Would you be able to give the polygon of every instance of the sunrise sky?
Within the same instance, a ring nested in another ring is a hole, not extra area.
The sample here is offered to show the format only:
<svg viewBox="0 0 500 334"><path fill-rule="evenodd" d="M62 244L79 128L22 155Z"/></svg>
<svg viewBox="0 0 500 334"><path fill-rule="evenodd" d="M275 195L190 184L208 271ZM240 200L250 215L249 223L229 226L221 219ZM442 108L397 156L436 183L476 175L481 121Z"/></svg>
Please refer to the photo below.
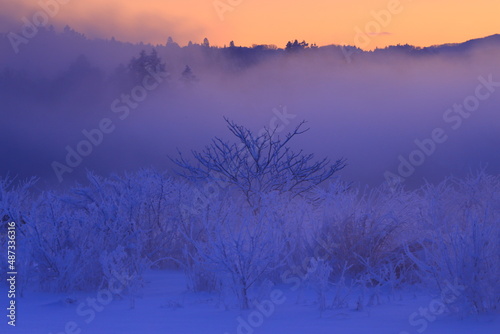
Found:
<svg viewBox="0 0 500 334"><path fill-rule="evenodd" d="M41 10L41 4L60 2L59 8L49 23L59 28L67 24L90 37L116 38L122 41L164 43L170 35L180 44L185 45L189 40L199 44L206 36L213 45L223 46L233 39L237 45L275 44L282 48L288 40L297 39L320 45L335 44L347 44L369 49L400 43L421 46L458 42L500 33L500 0L315 0L140 0L0 0L0 32L19 31L23 26L22 17L32 18L34 12Z"/></svg>

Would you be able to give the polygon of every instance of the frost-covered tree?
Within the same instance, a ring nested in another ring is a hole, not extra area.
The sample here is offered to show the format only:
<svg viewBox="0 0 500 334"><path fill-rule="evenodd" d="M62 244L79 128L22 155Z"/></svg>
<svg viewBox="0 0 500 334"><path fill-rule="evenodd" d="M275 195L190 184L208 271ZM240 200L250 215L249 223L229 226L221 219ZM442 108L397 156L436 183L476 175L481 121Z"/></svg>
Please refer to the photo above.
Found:
<svg viewBox="0 0 500 334"><path fill-rule="evenodd" d="M301 151L295 152L289 147L289 143L297 136L307 131L304 127L305 122L301 122L294 130L281 139L277 134L277 129L265 128L258 134L254 134L248 129L225 118L229 130L236 138L236 142L230 143L216 137L200 152L194 151L192 152L197 164L193 164L185 159L179 151L179 158L172 160L182 169L180 174L194 181L211 181L238 189L245 197L248 203L254 207L258 207L262 193L263 194L275 191L279 193L289 193L295 196L305 194L316 186L329 179L337 172L345 167L345 162L342 158L331 164L327 158L314 162L314 154L305 154Z"/></svg>

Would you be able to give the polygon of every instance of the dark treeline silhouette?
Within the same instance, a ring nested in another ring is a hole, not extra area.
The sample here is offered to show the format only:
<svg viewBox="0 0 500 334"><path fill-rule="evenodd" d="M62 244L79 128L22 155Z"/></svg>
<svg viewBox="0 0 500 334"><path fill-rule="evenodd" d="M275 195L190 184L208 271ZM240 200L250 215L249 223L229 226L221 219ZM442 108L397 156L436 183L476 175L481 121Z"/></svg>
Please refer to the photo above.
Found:
<svg viewBox="0 0 500 334"><path fill-rule="evenodd" d="M334 45L317 46L310 41L290 40L278 46L261 44L240 47L237 41L228 41L227 46L216 46L207 38L181 45L166 34L165 43L157 45L121 42L114 39L91 39L67 26L63 31L42 27L34 37L19 45L19 54L14 52L7 33L0 34L0 141L0 157L10 157L0 165L0 175L41 176L49 182L58 182L50 164L65 160L67 146L74 148L83 138L82 131L95 129L103 118L113 119L116 130L66 178L70 181L84 177L87 168L105 174L114 171L134 170L144 166L171 168L167 156L175 153L176 146L188 151L204 146L210 137L223 130L220 120L225 116L256 130L266 126L292 127L294 119L309 119L313 135L305 138L304 148L321 156L345 156L351 167L346 173L349 179L372 184L381 184L385 170L396 171L400 155L406 159L415 148L415 140L426 140L434 128L446 128L449 139L408 179L409 183L425 178L436 180L455 172L465 171L481 163L488 163L491 174L500 171L500 161L496 153L500 140L497 135L498 92L494 92L471 117L448 119L454 127L463 124L458 132L442 116L456 103L462 103L480 82L477 78L499 82L500 35L457 44L421 48L408 45L398 45L367 52L355 47ZM140 101L126 102L135 86L143 84L143 80L152 70L165 71L161 84ZM288 108L287 112L274 109L281 105Z"/></svg>
<svg viewBox="0 0 500 334"><path fill-rule="evenodd" d="M113 37L109 40L99 39L89 39L84 35L66 26L62 32L56 32L54 28L40 28L36 36L26 44L18 45L20 55L15 54L7 34L0 34L0 89L0 96L7 97L15 93L21 93L36 101L58 101L65 98L70 91L78 91L84 104L87 96L97 97L101 93L113 88L116 83L121 91L128 86L127 81L137 82L147 73L145 68L161 65L162 70L167 70L183 81L194 81L200 77L193 74L193 63L201 68L210 68L214 70L231 72L244 70L276 57L292 56L304 52L313 52L343 61L351 61L354 56L357 60L374 59L392 61L391 55L436 56L443 54L462 54L483 46L492 44L500 46L500 34L459 44L451 44L422 48L409 45L396 45L367 52L352 46L329 45L320 47L305 41L288 41L283 48L271 45L236 46L235 41L230 41L229 46L220 47L212 46L207 38L200 44L190 42L185 46L181 46L169 36L165 45L135 44L116 41ZM41 61L43 66L36 66Z"/></svg>
<svg viewBox="0 0 500 334"><path fill-rule="evenodd" d="M293 54L301 51L314 52L336 56L342 56L351 55L371 57L391 53L402 53L418 55L435 55L443 53L457 53L469 51L487 44L500 44L500 35L494 35L486 38L473 40L460 44L451 44L428 47L417 47L409 45L397 45L384 48L378 48L373 51L364 51L352 46L334 45L318 46L305 41L292 40L284 43L282 47L271 45L255 44L249 47L245 46L237 46L234 41L230 41L228 46L213 46L207 37L200 43L189 42L186 46L180 46L172 37L168 37L165 44L156 45L140 43L135 44L117 41L114 37L110 39L91 39L67 26L61 32L57 32L53 27L47 28L41 27L33 38L21 43L6 33L0 33L0 53L3 67L14 68L25 65L25 61L34 57L33 52L37 52L37 57L47 60L44 56L49 53L53 62L48 61L50 66L45 67L45 71L50 71L55 68L60 70L82 54L86 54L90 59L98 61L97 65L105 67L118 63L124 64L143 50L155 49L160 56L168 58L173 62L177 59L191 59L204 54L209 65L216 65L220 63L221 58L231 64L225 69L239 69L254 65L272 56L284 55L289 53ZM57 55L51 54L55 46L65 45L65 49L55 48L59 51ZM18 49L19 55L14 52L14 48Z"/></svg>

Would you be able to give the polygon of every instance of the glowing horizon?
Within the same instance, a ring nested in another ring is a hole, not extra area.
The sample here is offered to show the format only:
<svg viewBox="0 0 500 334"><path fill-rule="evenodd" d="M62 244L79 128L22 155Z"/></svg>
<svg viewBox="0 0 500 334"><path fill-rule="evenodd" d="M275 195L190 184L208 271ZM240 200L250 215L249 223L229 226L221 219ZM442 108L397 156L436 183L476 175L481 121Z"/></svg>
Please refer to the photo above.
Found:
<svg viewBox="0 0 500 334"><path fill-rule="evenodd" d="M0 32L19 31L23 25L22 17L32 20L34 13L41 11L43 6L54 13L48 23L59 28L67 25L91 38L115 38L122 41L164 44L169 36L181 45L185 45L190 41L200 44L206 36L212 45L223 46L234 40L236 45L249 46L256 44L274 44L281 48L290 40L302 40L319 45L354 45L366 50L398 44L409 44L421 47L440 44L455 43L500 33L500 24L495 16L500 12L500 2L496 0L479 0L473 3L448 0L362 0L348 3L342 0L320 1L313 3L302 0L291 3L280 0L271 3L263 0L184 0L181 4L174 0L147 0L140 3L133 0L109 0L104 4L96 0L21 0L14 3L4 0L0 0L3 10L0 16Z"/></svg>

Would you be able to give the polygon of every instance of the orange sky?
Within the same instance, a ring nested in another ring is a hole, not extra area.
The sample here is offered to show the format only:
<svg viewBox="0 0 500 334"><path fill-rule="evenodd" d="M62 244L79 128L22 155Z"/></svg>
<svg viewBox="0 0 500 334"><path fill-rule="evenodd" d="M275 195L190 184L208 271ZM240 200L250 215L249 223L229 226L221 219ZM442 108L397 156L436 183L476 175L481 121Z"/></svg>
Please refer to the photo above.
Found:
<svg viewBox="0 0 500 334"><path fill-rule="evenodd" d="M41 9L39 3L64 2L49 23L59 26L67 24L90 37L114 37L120 40L164 43L169 35L182 46L190 40L200 43L207 36L212 45L223 45L234 39L236 45L275 44L282 48L288 40L297 39L320 45L333 44L353 44L366 49L401 43L422 46L454 42L460 42L470 39L500 33L500 0L300 0L16 0L0 0L1 13L0 18L0 29L18 30L22 25L21 16L30 18L33 12Z"/></svg>

